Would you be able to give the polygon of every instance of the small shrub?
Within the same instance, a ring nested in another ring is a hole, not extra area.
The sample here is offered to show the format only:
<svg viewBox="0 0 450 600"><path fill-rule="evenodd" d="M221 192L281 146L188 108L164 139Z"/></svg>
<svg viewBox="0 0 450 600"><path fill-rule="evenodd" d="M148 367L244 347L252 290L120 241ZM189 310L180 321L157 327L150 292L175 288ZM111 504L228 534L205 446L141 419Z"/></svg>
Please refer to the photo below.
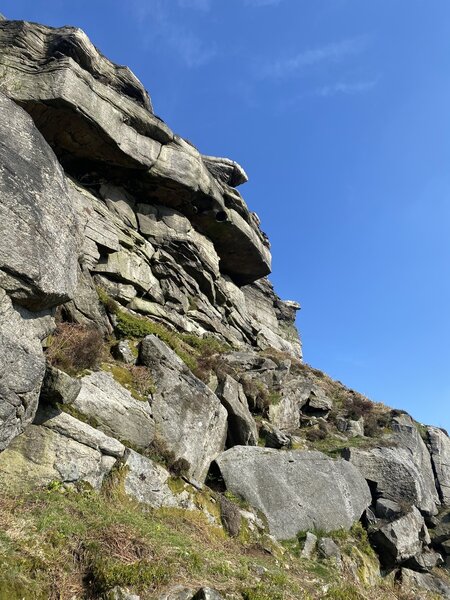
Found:
<svg viewBox="0 0 450 600"><path fill-rule="evenodd" d="M319 428L311 428L306 432L305 436L308 441L312 442L316 442L322 440L323 440L327 437L327 433L326 430Z"/></svg>
<svg viewBox="0 0 450 600"><path fill-rule="evenodd" d="M72 375L75 375L87 369L94 369L98 367L103 352L104 344L101 333L96 328L70 323L62 322L58 324L53 335L49 339L49 343L46 352L47 359L50 364Z"/></svg>

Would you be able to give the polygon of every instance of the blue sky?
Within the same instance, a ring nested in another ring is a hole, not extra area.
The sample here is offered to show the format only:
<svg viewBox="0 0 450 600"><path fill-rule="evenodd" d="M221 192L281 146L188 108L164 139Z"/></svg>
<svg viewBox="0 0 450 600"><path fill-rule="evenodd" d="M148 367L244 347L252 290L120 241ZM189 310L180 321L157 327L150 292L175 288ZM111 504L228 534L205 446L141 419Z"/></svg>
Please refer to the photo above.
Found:
<svg viewBox="0 0 450 600"><path fill-rule="evenodd" d="M410 411L417 420L450 428L450 32L450 3L446 0L179 0L79 1L5 0L0 7L7 17L40 21L52 25L72 24L83 28L105 55L132 68L149 90L156 111L175 131L194 142L201 152L232 157L243 165L251 179L241 190L251 209L258 213L273 245L273 273L271 278L282 298L299 300L303 307L297 320L304 344L305 360L375 400Z"/></svg>

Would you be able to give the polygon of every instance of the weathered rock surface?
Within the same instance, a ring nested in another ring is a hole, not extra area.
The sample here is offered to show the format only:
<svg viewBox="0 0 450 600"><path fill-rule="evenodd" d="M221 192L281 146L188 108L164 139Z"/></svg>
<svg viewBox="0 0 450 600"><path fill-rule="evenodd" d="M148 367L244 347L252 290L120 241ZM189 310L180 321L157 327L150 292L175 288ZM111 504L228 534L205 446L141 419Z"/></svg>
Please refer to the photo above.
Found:
<svg viewBox="0 0 450 600"><path fill-rule="evenodd" d="M164 468L156 463L132 450L128 450L125 458L124 465L126 472L124 479L124 484L125 492L140 502L147 504L154 508L167 507L175 507L189 509L195 508L187 491L175 494L169 487L170 473Z"/></svg>
<svg viewBox="0 0 450 600"><path fill-rule="evenodd" d="M371 502L370 491L365 481L355 468L343 460L332 460L320 452L306 451L291 451L281 452L271 449L238 446L228 450L217 458L216 462L224 479L227 489L247 500L250 504L264 513L267 518L271 533L278 539L294 538L299 531L318 529L330 531L342 528L348 529L358 519Z"/></svg>
<svg viewBox="0 0 450 600"><path fill-rule="evenodd" d="M241 384L227 374L216 391L217 395L226 409L228 414L228 425L227 446L230 447L237 445L250 445L255 446L258 442L258 434L255 421L249 410L247 401Z"/></svg>
<svg viewBox="0 0 450 600"><path fill-rule="evenodd" d="M427 528L423 517L417 508L413 507L409 513L393 521L382 526L377 530L371 533L371 540L374 546L377 550L383 565L388 568L392 568L396 564L400 564L416 556L421 554L424 548L430 542Z"/></svg>
<svg viewBox="0 0 450 600"><path fill-rule="evenodd" d="M436 502L437 498L436 491L434 484L416 462L417 457L413 455L409 449L398 447L378 447L368 450L350 448L344 453L344 457L351 462L374 487L376 496L381 496L395 502L404 503L410 506L415 506L425 513L432 515L437 514Z"/></svg>
<svg viewBox="0 0 450 600"><path fill-rule="evenodd" d="M146 337L141 344L140 361L150 369L157 388L152 399L152 412L155 423L156 430L176 457L185 459L189 465L188 474L200 483L204 481L211 462L224 449L227 431L227 412L215 394L203 383L192 374L180 358L157 337L152 335Z"/></svg>
<svg viewBox="0 0 450 600"><path fill-rule="evenodd" d="M245 282L252 281L267 274L270 269L270 254L267 242L242 201L240 211L227 207L225 198L233 194L224 179L236 184L243 177L237 167L227 177L220 168L220 177L213 175L195 148L171 132L169 128L152 113L149 98L141 84L128 69L113 64L100 54L81 30L68 27L57 29L16 21L2 21L0 27L2 90L28 110L39 128L58 154L66 158L65 166L76 172L76 162L85 159L95 162L113 178L109 166L134 170L129 186L134 180L136 191L149 186L157 203L171 205L189 216L199 231L211 238L221 258L224 271ZM224 161L208 158L208 165L225 165Z"/></svg>
<svg viewBox="0 0 450 600"><path fill-rule="evenodd" d="M15 301L31 310L43 310L70 300L75 290L76 282L77 249L75 233L75 214L71 205L64 174L52 151L26 112L0 93L0 110L2 121L0 132L0 219L2 225L2 234L0 240L0 285Z"/></svg>
<svg viewBox="0 0 450 600"><path fill-rule="evenodd" d="M434 427L428 427L427 430L429 442L429 447L434 468L438 490L443 504L450 507L450 439L446 433L441 429Z"/></svg>
<svg viewBox="0 0 450 600"><path fill-rule="evenodd" d="M0 110L2 121L0 136L0 220L2 227L0 244L0 452L34 418L39 392L45 370L41 342L53 329L50 308L70 299L75 289L77 248L74 230L75 218L70 202L63 172L51 150L27 114L4 95L0 93Z"/></svg>
<svg viewBox="0 0 450 600"><path fill-rule="evenodd" d="M155 436L155 424L152 418L152 412L148 402L135 399L128 390L115 381L110 373L100 371L89 374L81 379L81 388L79 393L69 406L89 422L109 436L114 437L126 444L143 449L149 446Z"/></svg>
<svg viewBox="0 0 450 600"><path fill-rule="evenodd" d="M450 598L450 587L447 583L437 576L430 574L419 573L409 569L401 568L400 579L404 587L417 592L423 590L429 591L438 595L443 598Z"/></svg>
<svg viewBox="0 0 450 600"><path fill-rule="evenodd" d="M45 371L45 362L40 341L52 332L53 326L53 321L47 313L30 313L25 308L14 307L8 295L0 287L0 441L0 451L4 449L16 435L22 432L24 427L33 420L37 407L41 384Z"/></svg>
<svg viewBox="0 0 450 600"><path fill-rule="evenodd" d="M106 435L101 431L77 419L70 415L52 407L48 407L44 405L39 407L34 422L35 425L40 425L49 429L61 435L99 451L103 454L119 458L123 458L126 448L122 443L115 439Z"/></svg>
<svg viewBox="0 0 450 600"><path fill-rule="evenodd" d="M60 481L64 483L76 483L82 481L89 483L96 489L100 488L104 477L112 468L116 462L116 458L104 454L98 450L86 445L46 427L34 425L29 425L24 432L13 440L7 449L0 454L0 481L3 489L14 491L44 486L54 481Z"/></svg>

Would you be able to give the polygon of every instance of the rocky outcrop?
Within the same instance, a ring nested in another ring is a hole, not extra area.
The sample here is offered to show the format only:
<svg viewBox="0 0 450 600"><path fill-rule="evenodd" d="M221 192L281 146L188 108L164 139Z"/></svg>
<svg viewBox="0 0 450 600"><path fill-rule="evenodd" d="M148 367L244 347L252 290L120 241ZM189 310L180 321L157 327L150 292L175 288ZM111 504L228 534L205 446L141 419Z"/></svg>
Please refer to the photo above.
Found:
<svg viewBox="0 0 450 600"><path fill-rule="evenodd" d="M430 452L436 478L436 482L442 503L450 507L450 439L444 430L434 427L428 427L427 430Z"/></svg>
<svg viewBox="0 0 450 600"><path fill-rule="evenodd" d="M381 497L411 506L415 506L428 515L434 515L438 512L436 504L438 501L434 480L429 478L426 471L421 470L421 456L413 455L407 448L397 447L376 447L366 450L355 448L350 448L344 453L344 457L352 463L371 484L373 492L375 498Z"/></svg>
<svg viewBox="0 0 450 600"><path fill-rule="evenodd" d="M227 374L216 391L216 393L228 413L228 425L227 446L230 447L237 445L250 445L255 446L258 442L258 434L255 421L248 408L248 403L241 384Z"/></svg>
<svg viewBox="0 0 450 600"><path fill-rule="evenodd" d="M213 392L202 382L193 375L179 357L158 338L152 335L145 338L141 345L140 355L142 363L148 367L157 383L156 390L152 397L152 413L157 434L162 437L169 450L174 453L176 459L184 459L187 463L188 475L202 483L205 479L212 460L224 449L227 431L227 412Z"/></svg>
<svg viewBox="0 0 450 600"><path fill-rule="evenodd" d="M0 245L0 380L0 451L34 418L45 366L41 343L53 330L51 311L54 306L70 299L75 290L77 249L74 231L75 217L70 202L63 172L51 150L26 113L0 93L0 108L4 125L0 133L0 219L2 226Z"/></svg>
<svg viewBox="0 0 450 600"><path fill-rule="evenodd" d="M19 491L36 487L41 487L56 481L69 484L74 484L80 482L87 482L97 490L101 487L104 477L109 473L116 462L116 458L93 447L60 433L55 429L43 426L29 425L23 434L17 437L0 456L0 477L2 488L11 491ZM96 437L95 429L88 434L84 428L82 435L92 441Z"/></svg>
<svg viewBox="0 0 450 600"><path fill-rule="evenodd" d="M316 529L331 531L342 528L349 529L354 522L358 520L371 502L370 492L367 484L355 468L344 460L334 460L319 452L305 451L280 451L255 447L241 447L237 446L219 456L216 461L228 490L242 497L266 516L270 531L277 539L289 539L294 537L301 531Z"/></svg>

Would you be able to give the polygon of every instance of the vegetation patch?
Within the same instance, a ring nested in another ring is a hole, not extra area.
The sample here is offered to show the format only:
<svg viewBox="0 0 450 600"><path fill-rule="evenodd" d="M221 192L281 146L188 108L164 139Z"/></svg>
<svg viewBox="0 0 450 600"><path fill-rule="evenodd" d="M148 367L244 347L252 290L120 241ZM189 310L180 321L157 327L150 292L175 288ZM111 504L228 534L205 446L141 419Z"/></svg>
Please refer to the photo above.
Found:
<svg viewBox="0 0 450 600"><path fill-rule="evenodd" d="M88 369L96 369L100 363L104 349L104 341L100 332L96 328L65 322L58 323L55 331L47 340L46 358L49 364L60 369L73 376L78 375Z"/></svg>

